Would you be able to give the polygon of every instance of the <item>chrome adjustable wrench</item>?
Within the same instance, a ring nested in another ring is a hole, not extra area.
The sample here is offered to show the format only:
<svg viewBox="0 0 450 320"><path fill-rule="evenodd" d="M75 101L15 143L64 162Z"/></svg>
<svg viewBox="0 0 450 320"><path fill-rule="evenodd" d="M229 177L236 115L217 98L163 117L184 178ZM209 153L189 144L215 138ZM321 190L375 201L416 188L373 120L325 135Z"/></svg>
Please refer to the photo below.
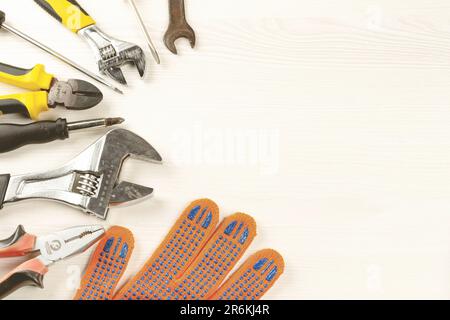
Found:
<svg viewBox="0 0 450 320"><path fill-rule="evenodd" d="M120 68L125 63L130 62L135 64L141 77L145 74L146 61L144 51L137 45L116 39L108 35L98 28L95 21L88 14L75 0L33 0L52 16L63 24L73 32L78 34L88 42L95 54L100 72L105 74L122 84L127 84L126 80Z"/></svg>
<svg viewBox="0 0 450 320"><path fill-rule="evenodd" d="M129 202L147 197L153 193L153 189L125 181L118 181L123 161L129 157L135 158L154 163L162 163L162 158L152 146L142 138L130 131L122 129L113 129L106 134L67 164L58 169L41 173L12 176L8 174L0 175L0 208L5 204L28 199L45 199L58 201L78 208L101 219L106 219L110 206Z"/></svg>

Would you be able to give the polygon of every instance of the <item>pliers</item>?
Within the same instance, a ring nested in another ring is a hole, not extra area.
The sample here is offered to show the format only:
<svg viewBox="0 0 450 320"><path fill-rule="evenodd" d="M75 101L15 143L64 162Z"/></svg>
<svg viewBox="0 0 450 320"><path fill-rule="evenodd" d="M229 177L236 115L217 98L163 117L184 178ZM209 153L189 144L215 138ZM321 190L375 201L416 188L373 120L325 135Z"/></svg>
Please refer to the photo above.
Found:
<svg viewBox="0 0 450 320"><path fill-rule="evenodd" d="M32 253L35 257L23 263L0 279L0 299L2 299L20 288L24 286L34 286L43 288L43 277L48 271L48 267L56 262L70 257L83 252L99 240L105 233L104 227L95 225L74 227L43 236L38 237L28 233L24 230L23 226L20 225L12 236L6 239L0 241L0 258L5 257L13 257L24 256Z"/></svg>
<svg viewBox="0 0 450 320"><path fill-rule="evenodd" d="M79 110L87 109L95 106L102 101L103 96L100 90L90 83L82 80L71 79L67 81L60 81L53 76L45 71L44 65L38 64L31 69L24 69L0 63L0 81L9 84L25 89L32 90L33 92L0 96L0 113L6 114L11 113L19 113L34 120L38 119L39 114L57 106L63 106L68 109Z"/></svg>

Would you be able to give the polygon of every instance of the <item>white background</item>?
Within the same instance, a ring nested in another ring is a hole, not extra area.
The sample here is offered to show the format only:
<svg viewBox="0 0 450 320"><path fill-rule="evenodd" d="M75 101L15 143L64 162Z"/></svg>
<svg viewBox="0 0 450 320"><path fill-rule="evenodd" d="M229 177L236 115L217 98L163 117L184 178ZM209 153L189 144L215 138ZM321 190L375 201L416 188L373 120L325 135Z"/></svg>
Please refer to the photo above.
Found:
<svg viewBox="0 0 450 320"><path fill-rule="evenodd" d="M84 112L74 112L58 109L42 115L42 119L65 117L72 120L109 116L124 116L127 127L142 136L155 146L165 160L163 167L135 161L126 163L123 178L156 188L154 198L131 207L112 209L106 225L122 225L132 229L136 239L136 248L127 275L135 273L157 246L179 214L190 201L200 197L209 197L220 205L223 217L238 210L253 215L258 222L258 235L249 251L270 247L279 250L285 258L286 272L265 298L278 299L333 299L450 298L450 166L450 3L446 1L405 0L227 1L187 0L188 19L197 33L198 45L193 51L184 40L177 43L180 55L175 57L161 44L168 18L167 1L136 0L161 56L162 65L155 65L147 49L149 67L145 81L140 80L134 68L124 68L130 85L123 97L101 86L106 97L100 106ZM96 70L91 50L82 40L59 25L30 0L1 0L1 9L6 11L8 22L91 69ZM7 206L1 211L0 238L10 235L20 222L31 233L42 234L65 227L102 222L58 203L29 201ZM102 130L72 135L71 140L40 146L31 146L0 156L1 172L17 174L52 169L66 162L102 135ZM127 0L80 0L82 4L107 34L146 46ZM66 299L73 297L77 267L85 268L88 253L52 266L45 280L46 289L26 288L9 298ZM41 62L61 79L85 77L21 40L2 31L0 61L25 68ZM4 274L23 259L1 259L0 274ZM1 84L0 93L5 94L21 91ZM25 122L17 116L3 116L0 121Z"/></svg>

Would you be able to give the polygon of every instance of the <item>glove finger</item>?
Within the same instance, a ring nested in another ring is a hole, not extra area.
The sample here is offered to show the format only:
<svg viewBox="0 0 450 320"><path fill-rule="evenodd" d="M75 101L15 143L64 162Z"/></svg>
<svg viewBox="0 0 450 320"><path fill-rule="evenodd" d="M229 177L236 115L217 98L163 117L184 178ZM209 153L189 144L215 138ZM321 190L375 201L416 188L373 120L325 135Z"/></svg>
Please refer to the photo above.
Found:
<svg viewBox="0 0 450 320"><path fill-rule="evenodd" d="M202 249L214 230L218 222L219 216L219 210L217 205L213 201L206 199L202 199L193 202L186 208L166 237L155 252L140 271L122 288L114 299L130 299L134 300L145 299L167 299L169 292L169 286L171 282L182 275Z"/></svg>
<svg viewBox="0 0 450 320"><path fill-rule="evenodd" d="M270 289L284 271L284 262L282 256L277 252L271 249L264 249L250 256L243 264L209 299L212 300L258 300Z"/></svg>
<svg viewBox="0 0 450 320"><path fill-rule="evenodd" d="M233 215L225 218L198 256L183 276L175 282L167 296L168 299L198 299L203 300L211 293L216 291L218 287L232 269L251 243L256 234L256 224L252 217L242 213L237 213Z"/></svg>
<svg viewBox="0 0 450 320"><path fill-rule="evenodd" d="M131 257L134 246L134 239L132 233L128 229L121 227L115 226L110 228L97 246L91 257L87 268L81 282L80 286L73 300L108 300L112 298L116 287L126 269L128 262Z"/></svg>

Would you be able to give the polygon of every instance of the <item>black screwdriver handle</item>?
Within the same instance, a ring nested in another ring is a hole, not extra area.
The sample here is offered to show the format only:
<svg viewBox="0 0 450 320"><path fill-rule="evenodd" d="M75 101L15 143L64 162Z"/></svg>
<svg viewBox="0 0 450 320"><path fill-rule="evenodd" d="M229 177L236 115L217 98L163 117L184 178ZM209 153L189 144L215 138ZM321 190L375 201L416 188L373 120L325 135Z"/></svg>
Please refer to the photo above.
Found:
<svg viewBox="0 0 450 320"><path fill-rule="evenodd" d="M13 124L0 124L0 153L8 152L29 144L37 144L46 143L57 140L66 140L69 136L67 125L67 121L64 119L59 119L55 121L41 121L25 125Z"/></svg>

